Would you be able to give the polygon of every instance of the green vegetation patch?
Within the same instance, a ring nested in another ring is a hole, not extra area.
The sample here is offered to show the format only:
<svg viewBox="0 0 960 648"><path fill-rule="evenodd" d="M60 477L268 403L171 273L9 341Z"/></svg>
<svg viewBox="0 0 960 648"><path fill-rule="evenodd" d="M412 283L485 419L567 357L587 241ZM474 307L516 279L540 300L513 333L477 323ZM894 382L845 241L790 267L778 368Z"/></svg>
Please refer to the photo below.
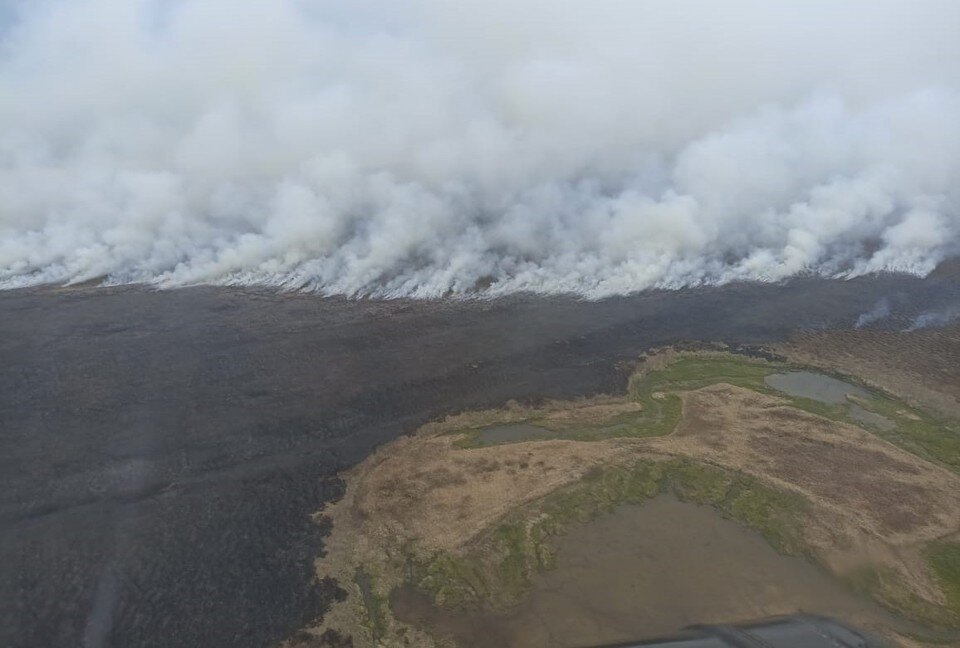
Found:
<svg viewBox="0 0 960 648"><path fill-rule="evenodd" d="M960 625L960 543L938 543L932 547L927 556L929 565L945 595L947 606L953 613L957 620L957 624Z"/></svg>
<svg viewBox="0 0 960 648"><path fill-rule="evenodd" d="M802 539L802 521L807 502L798 495L773 489L746 475L684 460L665 461L642 461L629 468L619 467L594 471L576 484L548 495L535 508L515 515L498 526L464 556L442 551L425 560L415 561L410 573L413 584L431 595L438 605L450 607L474 607L484 605L494 608L503 608L518 602L528 589L534 573L553 566L555 557L551 538L565 532L570 525L587 522L624 504L640 504L659 493L672 493L681 500L712 505L724 514L760 532L778 551L799 556L807 551Z"/></svg>
<svg viewBox="0 0 960 648"><path fill-rule="evenodd" d="M907 451L927 459L935 460L955 472L960 472L960 423L939 418L920 410L913 408L898 400L874 392L869 399L857 400L864 409L887 418L895 423L895 428L888 430L869 429L870 431Z"/></svg>
<svg viewBox="0 0 960 648"><path fill-rule="evenodd" d="M662 368L645 373L638 373L631 377L628 386L628 397L642 404L644 417L637 423L632 436L659 436L671 433L680 421L682 413L682 403L676 392L688 391L720 383L725 383L759 391L769 391L764 384L764 377L783 369L781 365L759 362L736 356L721 357L692 355L681 357Z"/></svg>
<svg viewBox="0 0 960 648"><path fill-rule="evenodd" d="M387 632L386 609L388 605L386 598L377 592L374 577L361 566L356 569L353 580L360 592L360 602L362 606L361 620L362 624L371 635L375 642L384 636Z"/></svg>
<svg viewBox="0 0 960 648"><path fill-rule="evenodd" d="M710 356L691 355L679 357L674 361L659 369L644 373L634 374L629 383L629 393L639 400L643 401L656 391L672 391L696 389L721 382L756 390L767 390L764 381L765 376L784 370L785 365L761 362L738 356Z"/></svg>
<svg viewBox="0 0 960 648"><path fill-rule="evenodd" d="M935 627L953 629L960 628L960 614L949 606L941 606L922 599L907 587L898 573L892 569L875 566L867 566L849 576L848 580L855 590L873 599L890 610L906 618Z"/></svg>

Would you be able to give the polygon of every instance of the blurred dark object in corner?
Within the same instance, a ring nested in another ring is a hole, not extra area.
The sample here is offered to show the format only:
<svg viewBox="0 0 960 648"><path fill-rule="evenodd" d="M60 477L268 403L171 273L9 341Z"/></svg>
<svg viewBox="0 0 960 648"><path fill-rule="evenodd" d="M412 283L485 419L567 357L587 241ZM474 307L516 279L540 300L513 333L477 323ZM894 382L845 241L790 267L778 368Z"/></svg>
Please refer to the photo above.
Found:
<svg viewBox="0 0 960 648"><path fill-rule="evenodd" d="M737 625L702 625L692 626L674 637L616 644L605 648L833 648L889 648L887 644L830 618L808 615L792 615Z"/></svg>

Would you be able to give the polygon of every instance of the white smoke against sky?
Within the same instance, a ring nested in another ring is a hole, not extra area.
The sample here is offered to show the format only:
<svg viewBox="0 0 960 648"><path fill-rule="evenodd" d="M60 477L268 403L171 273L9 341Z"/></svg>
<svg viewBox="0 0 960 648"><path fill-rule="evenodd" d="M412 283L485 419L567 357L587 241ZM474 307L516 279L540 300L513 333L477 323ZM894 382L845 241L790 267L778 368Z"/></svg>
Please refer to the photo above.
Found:
<svg viewBox="0 0 960 648"><path fill-rule="evenodd" d="M879 271L925 273L960 249L960 7L954 0L853 1L691 0L485 0L331 1L287 0L0 0L6 9L0 35L0 288L94 279L173 286L201 283L260 283L351 295L422 296L467 293L482 285L491 295L523 290L597 297L645 289L740 280L778 280L804 273L847 276Z"/></svg>

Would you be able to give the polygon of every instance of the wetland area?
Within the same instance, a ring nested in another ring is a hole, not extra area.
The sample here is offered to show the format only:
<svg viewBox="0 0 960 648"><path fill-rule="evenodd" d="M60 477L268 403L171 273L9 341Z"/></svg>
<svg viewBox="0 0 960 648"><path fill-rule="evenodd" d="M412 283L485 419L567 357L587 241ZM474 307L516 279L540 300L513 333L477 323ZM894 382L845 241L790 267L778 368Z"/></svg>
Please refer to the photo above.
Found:
<svg viewBox="0 0 960 648"><path fill-rule="evenodd" d="M481 537L492 521L511 511L509 470L530 479L516 487L534 499L544 497L636 440L617 440L645 411L622 395L638 358L651 348L703 339L739 347L780 346L798 363L838 375L855 375L888 392L956 418L960 360L956 327L902 333L919 314L960 303L959 271L950 265L923 279L888 274L843 282L815 279L642 294L597 302L525 296L493 300L356 300L235 288L46 288L0 292L0 481L0 644L13 647L86 645L257 646L314 641L314 630L359 600L353 572L327 579L313 564L319 555L337 555L336 502L350 500L350 471L423 437L406 435L457 413L496 412L485 426L524 424L566 436L503 444L520 432L508 426L490 447L476 447L475 432L438 437L438 466L429 461L397 482L399 495L434 483L480 487L450 502L470 513L464 520L420 519L412 508L401 521L435 538ZM937 452L938 438L863 429L874 440L882 433L913 453ZM644 424L658 429L673 416L680 401L650 392L645 412L662 412ZM850 327L882 298L892 303L890 319L862 331ZM465 457L466 465L446 463L455 451ZM508 422L496 419L504 410L517 413ZM585 405L574 417L565 402ZM720 398L706 389L697 399ZM528 585L502 591L520 595ZM795 457L815 449L792 448Z"/></svg>
<svg viewBox="0 0 960 648"><path fill-rule="evenodd" d="M960 641L960 577L960 421L907 403L855 377L834 375L791 362L789 345L732 354L724 345L701 344L697 350L664 348L643 355L623 394L461 413L387 445L346 474L346 496L318 517L333 523L327 555L317 561L317 576L354 584L357 595L337 604L321 624L302 633L291 645L326 645L332 637L350 636L357 645L412 646L590 646L669 634L689 625L747 620L800 612L830 615L900 645L953 644Z"/></svg>

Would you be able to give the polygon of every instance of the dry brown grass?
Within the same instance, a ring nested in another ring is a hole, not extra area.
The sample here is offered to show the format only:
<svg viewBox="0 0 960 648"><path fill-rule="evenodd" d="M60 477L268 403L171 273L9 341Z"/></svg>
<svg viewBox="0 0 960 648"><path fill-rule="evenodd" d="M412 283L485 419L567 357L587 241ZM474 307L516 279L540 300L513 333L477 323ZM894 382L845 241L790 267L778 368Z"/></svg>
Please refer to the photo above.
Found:
<svg viewBox="0 0 960 648"><path fill-rule="evenodd" d="M727 385L715 385L684 394L684 418L672 436L648 441L649 448L741 471L802 495L816 507L807 527L807 540L824 563L842 576L868 562L894 568L915 593L927 600L942 604L942 594L932 582L919 551L927 543L955 532L960 526L960 476L911 454L853 425L830 420L786 406L782 399Z"/></svg>

